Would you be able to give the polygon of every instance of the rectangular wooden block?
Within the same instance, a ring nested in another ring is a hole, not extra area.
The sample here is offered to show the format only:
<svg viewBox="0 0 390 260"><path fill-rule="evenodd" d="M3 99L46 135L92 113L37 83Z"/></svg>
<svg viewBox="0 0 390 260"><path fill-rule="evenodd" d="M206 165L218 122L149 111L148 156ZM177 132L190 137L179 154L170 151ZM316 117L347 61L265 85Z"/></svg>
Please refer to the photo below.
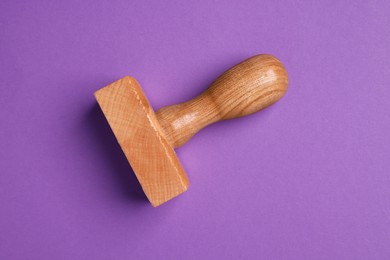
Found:
<svg viewBox="0 0 390 260"><path fill-rule="evenodd" d="M108 122L139 181L146 195L153 206L157 206L182 193L187 190L189 184L188 179L181 165L173 148L167 141L157 120L154 112L138 83L135 79L127 76L97 91L95 96Z"/></svg>

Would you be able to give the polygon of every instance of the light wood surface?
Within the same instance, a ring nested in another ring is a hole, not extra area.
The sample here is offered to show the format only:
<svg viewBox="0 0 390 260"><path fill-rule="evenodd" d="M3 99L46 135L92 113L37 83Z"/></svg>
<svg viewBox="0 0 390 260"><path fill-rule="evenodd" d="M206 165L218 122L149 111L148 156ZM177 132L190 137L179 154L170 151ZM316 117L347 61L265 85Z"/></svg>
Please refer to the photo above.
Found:
<svg viewBox="0 0 390 260"><path fill-rule="evenodd" d="M187 190L189 183L186 175L173 148L166 140L156 119L155 114L138 83L134 78L129 77L125 77L97 91L95 96L119 143L138 179L146 195L153 206L157 206Z"/></svg>
<svg viewBox="0 0 390 260"><path fill-rule="evenodd" d="M130 77L123 78L100 90L95 93L98 102L148 198L153 206L157 206L187 190L189 183L185 173L181 166L173 148L181 146L203 127L215 122L252 114L278 101L287 90L288 80L287 72L281 62L272 55L263 54L252 57L231 68L216 79L212 85L200 95L189 101L183 103L162 108L155 114L136 80Z"/></svg>

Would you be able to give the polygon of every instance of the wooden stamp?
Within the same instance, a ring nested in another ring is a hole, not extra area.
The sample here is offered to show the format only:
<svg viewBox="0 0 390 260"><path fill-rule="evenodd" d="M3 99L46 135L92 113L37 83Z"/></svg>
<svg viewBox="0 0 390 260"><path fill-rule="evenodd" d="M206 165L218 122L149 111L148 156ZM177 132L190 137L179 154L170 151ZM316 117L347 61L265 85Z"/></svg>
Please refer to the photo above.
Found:
<svg viewBox="0 0 390 260"><path fill-rule="evenodd" d="M162 108L155 113L149 103L137 81L133 78L127 76L95 92L95 96L123 151L131 165L146 195L153 206L158 206L187 190L189 182L174 149L184 144L196 133L205 126L218 121L225 120L252 114L278 101L287 90L288 80L287 72L281 62L273 56L262 54L250 58L240 63L228 70L215 80L205 92L191 100L183 103Z"/></svg>

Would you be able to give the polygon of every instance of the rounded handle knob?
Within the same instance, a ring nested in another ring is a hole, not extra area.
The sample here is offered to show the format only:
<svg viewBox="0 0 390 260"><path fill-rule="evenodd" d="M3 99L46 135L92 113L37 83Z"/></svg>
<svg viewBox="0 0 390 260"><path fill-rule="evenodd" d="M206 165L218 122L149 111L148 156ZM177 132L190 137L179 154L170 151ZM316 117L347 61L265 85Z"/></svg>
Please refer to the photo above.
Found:
<svg viewBox="0 0 390 260"><path fill-rule="evenodd" d="M236 65L225 72L215 80L207 90L197 97L189 101L180 104L164 107L157 111L156 116L168 140L173 147L179 147L185 143L197 132L204 127L212 123L219 121L248 115L256 112L276 102L283 96L287 89L288 81L287 73L283 65L278 59L271 55L261 54L252 57Z"/></svg>

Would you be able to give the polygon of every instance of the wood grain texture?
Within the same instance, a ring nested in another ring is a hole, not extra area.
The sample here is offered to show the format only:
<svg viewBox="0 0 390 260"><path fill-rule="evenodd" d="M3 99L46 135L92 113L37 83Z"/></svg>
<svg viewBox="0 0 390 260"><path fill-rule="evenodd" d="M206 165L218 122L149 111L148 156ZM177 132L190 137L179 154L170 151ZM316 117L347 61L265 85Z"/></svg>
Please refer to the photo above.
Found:
<svg viewBox="0 0 390 260"><path fill-rule="evenodd" d="M178 147L184 144L196 133L201 129L206 126L217 121L230 119L247 115L254 113L274 103L282 97L287 90L288 80L287 72L282 64L278 59L271 55L262 54L250 58L233 67L218 77L207 90L197 97L189 101L183 103L162 108L156 112L158 121L163 129L168 140L173 147Z"/></svg>
<svg viewBox="0 0 390 260"><path fill-rule="evenodd" d="M162 108L155 114L137 81L130 77L125 77L96 92L95 96L117 139L132 167L143 189L152 205L157 206L187 190L189 183L173 148L182 145L203 127L215 122L252 114L274 103L282 97L286 91L288 82L286 70L278 59L270 55L257 55L242 62L222 74L207 90L197 97L189 101L179 104Z"/></svg>
<svg viewBox="0 0 390 260"><path fill-rule="evenodd" d="M187 190L189 183L186 175L171 145L167 142L157 121L154 112L136 80L130 77L125 77L95 92L95 96L121 147L132 167L146 195L153 206L157 206Z"/></svg>

